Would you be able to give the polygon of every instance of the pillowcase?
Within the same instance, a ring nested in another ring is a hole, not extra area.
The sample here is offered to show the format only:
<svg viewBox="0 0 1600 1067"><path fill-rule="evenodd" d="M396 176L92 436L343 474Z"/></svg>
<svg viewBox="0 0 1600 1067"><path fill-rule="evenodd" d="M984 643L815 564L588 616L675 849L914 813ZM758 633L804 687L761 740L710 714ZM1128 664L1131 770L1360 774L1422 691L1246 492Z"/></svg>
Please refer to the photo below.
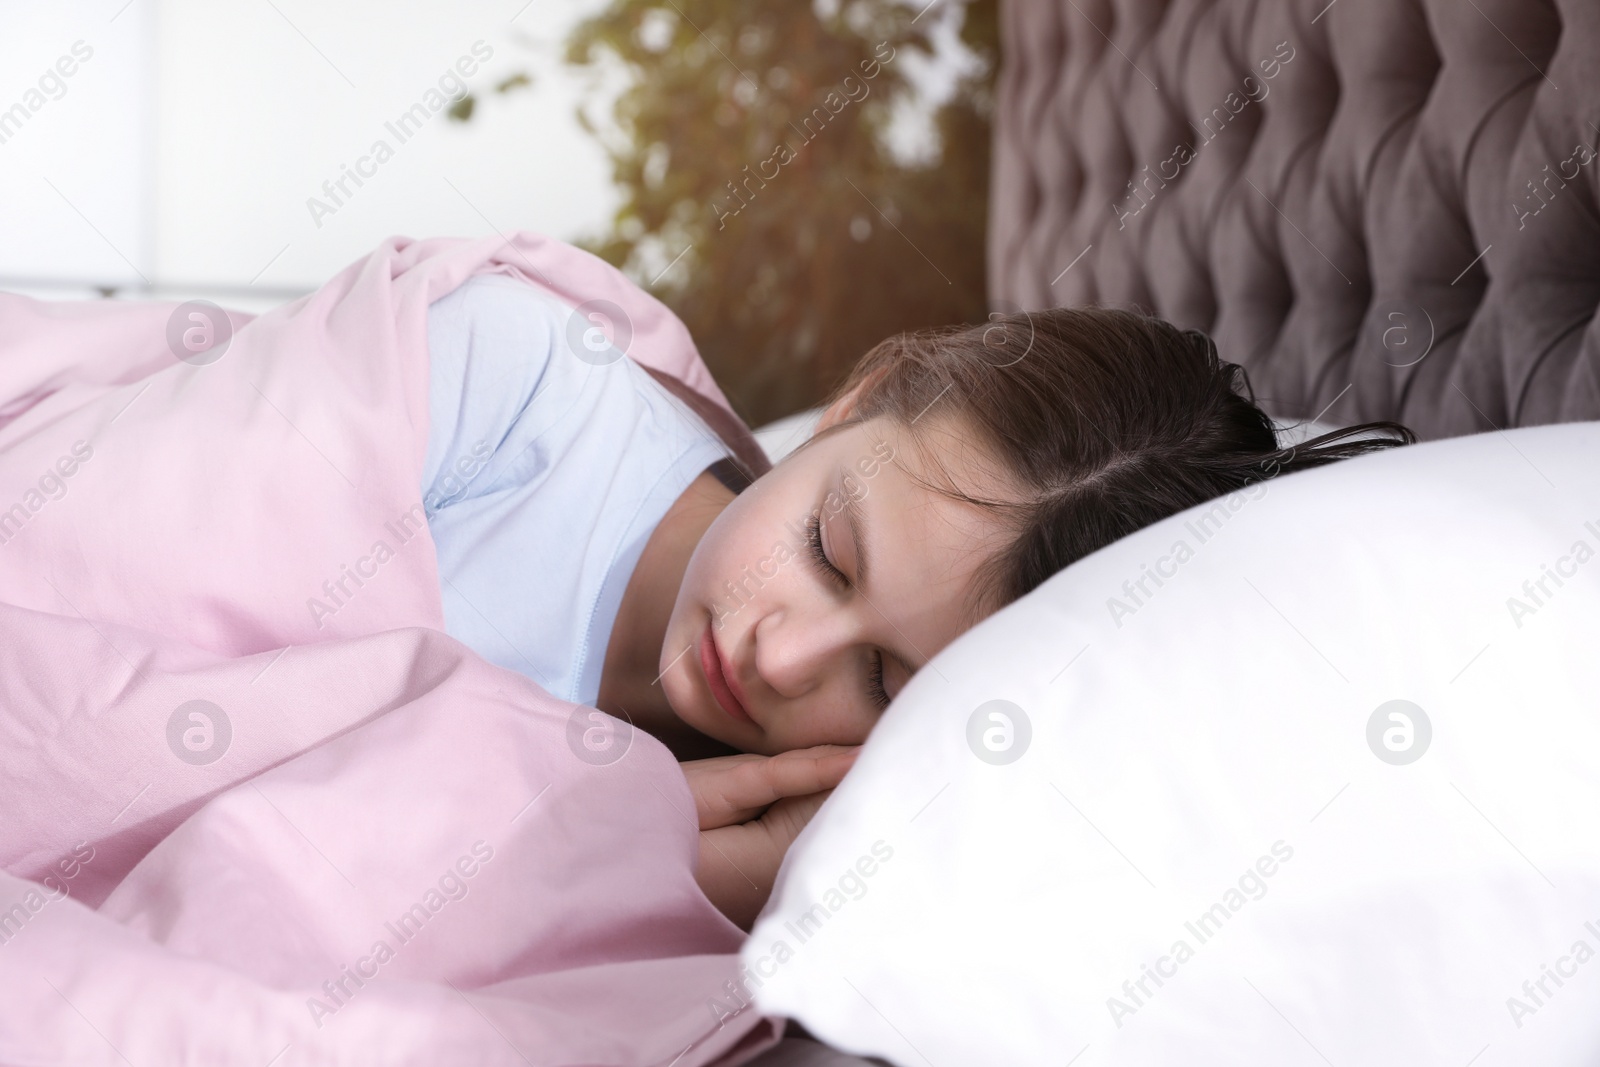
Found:
<svg viewBox="0 0 1600 1067"><path fill-rule="evenodd" d="M772 463L776 463L804 443L813 433L822 413L821 407L804 410L774 421L754 430L753 434ZM1337 428L1328 424L1275 419L1274 423L1280 448L1294 445Z"/></svg>
<svg viewBox="0 0 1600 1067"><path fill-rule="evenodd" d="M822 408L817 407L803 410L764 425L753 430L753 435L774 464L792 452L812 436L822 414Z"/></svg>
<svg viewBox="0 0 1600 1067"><path fill-rule="evenodd" d="M1600 1062L1600 457L1600 422L1517 430L1412 446L1279 478L1165 520L1080 561L953 643L913 678L879 723L855 767L795 843L743 953L745 986L761 1012L794 1018L831 1045L903 1064L1172 1064L1592 1064Z"/></svg>

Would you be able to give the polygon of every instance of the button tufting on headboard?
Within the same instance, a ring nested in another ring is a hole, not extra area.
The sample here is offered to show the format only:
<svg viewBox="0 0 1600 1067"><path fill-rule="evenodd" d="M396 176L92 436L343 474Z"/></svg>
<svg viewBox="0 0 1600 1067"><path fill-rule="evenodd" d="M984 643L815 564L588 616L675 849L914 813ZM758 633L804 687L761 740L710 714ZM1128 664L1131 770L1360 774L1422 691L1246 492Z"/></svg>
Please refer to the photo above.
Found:
<svg viewBox="0 0 1600 1067"><path fill-rule="evenodd" d="M1135 306L1213 335L1224 357L1245 366L1258 395L1274 414L1340 423L1393 418L1430 438L1535 423L1600 418L1600 4L1590 0L1010 0L1001 6L1004 59L999 81L988 247L992 301L1031 308L1092 303Z"/></svg>

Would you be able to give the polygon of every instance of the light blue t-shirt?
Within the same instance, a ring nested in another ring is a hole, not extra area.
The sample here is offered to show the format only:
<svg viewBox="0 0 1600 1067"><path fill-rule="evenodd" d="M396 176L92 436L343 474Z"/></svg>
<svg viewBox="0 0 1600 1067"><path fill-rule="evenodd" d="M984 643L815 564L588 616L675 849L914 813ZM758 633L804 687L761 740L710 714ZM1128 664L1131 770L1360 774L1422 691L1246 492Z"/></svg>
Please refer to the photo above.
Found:
<svg viewBox="0 0 1600 1067"><path fill-rule="evenodd" d="M431 424L421 486L427 520L437 548L446 631L490 661L530 677L558 698L592 706L597 696L605 652L624 589L653 529L696 476L729 452L702 420L640 368L553 296L506 275L478 275L431 305L428 314Z"/></svg>

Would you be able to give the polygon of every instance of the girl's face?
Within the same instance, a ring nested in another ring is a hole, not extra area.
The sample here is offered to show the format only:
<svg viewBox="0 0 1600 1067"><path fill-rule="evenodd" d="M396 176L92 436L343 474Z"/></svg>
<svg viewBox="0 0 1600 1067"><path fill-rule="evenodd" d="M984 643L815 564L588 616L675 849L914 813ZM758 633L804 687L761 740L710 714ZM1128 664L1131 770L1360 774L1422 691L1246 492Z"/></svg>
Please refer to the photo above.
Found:
<svg viewBox="0 0 1600 1067"><path fill-rule="evenodd" d="M974 573L1006 539L993 514L922 485L917 443L939 449L944 474L978 497L996 494L994 467L955 427L941 424L918 427L917 442L893 420L879 418L843 426L794 453L734 499L711 525L692 553L669 621L660 660L661 682L675 714L689 726L741 750L766 754L824 744L859 744L911 674L976 620L968 606L979 602Z"/></svg>

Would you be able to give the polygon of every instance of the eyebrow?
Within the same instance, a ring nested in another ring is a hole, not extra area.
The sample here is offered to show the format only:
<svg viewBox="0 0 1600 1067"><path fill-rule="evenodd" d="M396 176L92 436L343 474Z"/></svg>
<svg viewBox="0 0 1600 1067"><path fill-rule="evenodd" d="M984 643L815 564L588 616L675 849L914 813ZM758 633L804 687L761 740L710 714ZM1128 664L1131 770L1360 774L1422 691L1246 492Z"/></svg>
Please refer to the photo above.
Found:
<svg viewBox="0 0 1600 1067"><path fill-rule="evenodd" d="M845 501L843 510L849 526L854 547L855 561L855 583L865 589L868 583L869 563L866 547L866 519L858 499L844 492L844 483L848 476L845 467L841 465L839 469L841 494Z"/></svg>

